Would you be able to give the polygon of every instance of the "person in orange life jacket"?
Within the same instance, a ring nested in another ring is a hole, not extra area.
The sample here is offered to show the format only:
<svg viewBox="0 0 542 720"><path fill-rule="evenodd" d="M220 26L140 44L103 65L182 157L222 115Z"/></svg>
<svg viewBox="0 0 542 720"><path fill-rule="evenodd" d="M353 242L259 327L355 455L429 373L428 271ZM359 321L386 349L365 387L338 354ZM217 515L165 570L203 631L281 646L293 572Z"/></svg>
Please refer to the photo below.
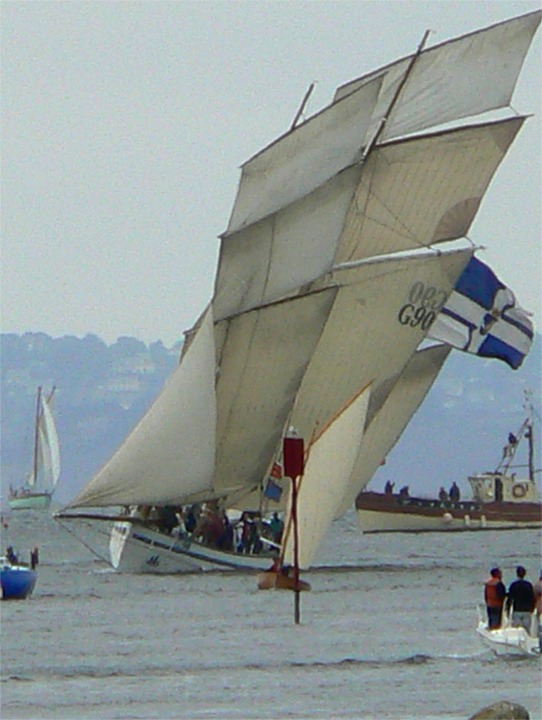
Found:
<svg viewBox="0 0 542 720"><path fill-rule="evenodd" d="M529 635L531 627L531 618L536 602L533 586L529 581L525 580L526 571L523 566L517 566L516 571L517 579L509 586L507 601L507 609L512 608L512 625L516 627L523 627Z"/></svg>
<svg viewBox="0 0 542 720"><path fill-rule="evenodd" d="M490 576L485 583L484 596L486 605L488 620L488 629L494 629L500 627L501 623L502 611L506 595L506 588L502 580L502 574L500 569L496 567L491 569Z"/></svg>

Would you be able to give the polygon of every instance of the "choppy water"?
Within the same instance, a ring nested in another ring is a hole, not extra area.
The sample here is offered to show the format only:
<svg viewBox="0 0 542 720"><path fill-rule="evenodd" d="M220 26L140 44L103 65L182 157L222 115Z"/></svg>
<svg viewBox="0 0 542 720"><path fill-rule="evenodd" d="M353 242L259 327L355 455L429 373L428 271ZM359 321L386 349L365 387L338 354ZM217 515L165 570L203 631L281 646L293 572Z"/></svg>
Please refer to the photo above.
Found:
<svg viewBox="0 0 542 720"><path fill-rule="evenodd" d="M22 551L40 545L39 579L34 596L29 601L1 603L2 649L1 717L41 719L185 718L238 720L297 718L423 719L465 720L477 710L501 698L524 704L534 719L542 716L539 658L499 659L483 648L475 632L477 603L482 599L482 583L490 566L500 564L509 583L517 563L525 564L532 580L540 568L541 538L538 532L528 531L446 534L362 536L353 512L335 524L317 560L326 567L305 574L313 589L301 596L301 625L293 622L293 597L289 592L258 592L253 575L220 573L161 577L114 574L51 519L23 512L14 515L2 540L3 550L8 540Z"/></svg>

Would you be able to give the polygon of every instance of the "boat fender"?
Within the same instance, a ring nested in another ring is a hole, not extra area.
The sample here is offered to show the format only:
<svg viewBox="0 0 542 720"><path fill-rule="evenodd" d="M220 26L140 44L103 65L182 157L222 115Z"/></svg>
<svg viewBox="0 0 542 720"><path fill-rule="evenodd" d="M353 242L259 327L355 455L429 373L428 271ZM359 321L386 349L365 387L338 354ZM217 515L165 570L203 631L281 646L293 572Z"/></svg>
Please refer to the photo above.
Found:
<svg viewBox="0 0 542 720"><path fill-rule="evenodd" d="M521 498L525 496L526 494L526 488L524 484L519 484L519 483L514 485L512 489L512 493L515 498Z"/></svg>
<svg viewBox="0 0 542 720"><path fill-rule="evenodd" d="M443 514L442 519L444 523L444 524L448 525L452 523L453 519L453 516L448 512L447 512Z"/></svg>

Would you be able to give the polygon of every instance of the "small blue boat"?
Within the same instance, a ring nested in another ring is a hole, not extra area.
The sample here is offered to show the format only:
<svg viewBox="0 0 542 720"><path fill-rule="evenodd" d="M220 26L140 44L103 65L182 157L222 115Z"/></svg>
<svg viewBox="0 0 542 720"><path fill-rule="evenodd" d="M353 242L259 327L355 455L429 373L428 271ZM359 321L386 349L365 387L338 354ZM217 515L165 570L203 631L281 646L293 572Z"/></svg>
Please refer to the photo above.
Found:
<svg viewBox="0 0 542 720"><path fill-rule="evenodd" d="M0 596L2 600L9 600L24 599L30 596L34 589L37 578L37 571L24 565L14 564L5 556L1 556L0 561Z"/></svg>

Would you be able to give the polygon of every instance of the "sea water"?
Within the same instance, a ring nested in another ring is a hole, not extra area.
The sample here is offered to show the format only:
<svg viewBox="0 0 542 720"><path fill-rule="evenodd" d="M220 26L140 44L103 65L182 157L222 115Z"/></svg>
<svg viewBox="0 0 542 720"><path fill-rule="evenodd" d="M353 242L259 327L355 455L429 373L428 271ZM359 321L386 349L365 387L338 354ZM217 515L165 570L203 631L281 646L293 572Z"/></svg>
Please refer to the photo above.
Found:
<svg viewBox="0 0 542 720"><path fill-rule="evenodd" d="M483 582L493 564L502 566L506 584L513 580L515 565L524 564L532 581L540 570L541 537L539 531L490 531L461 533L362 535L353 511L334 524L317 558L317 568L303 575L313 587L301 596L301 624L294 624L294 596L288 591L257 591L254 574L223 572L172 576L118 575L72 536L78 524L71 522L68 531L48 516L20 511L12 516L2 538L2 550L9 541L24 555L36 544L40 551L39 577L34 596L27 601L1 602L1 718L91 720L151 718L241 719L328 718L465 720L478 710L502 698L525 705L534 720L542 717L540 658L502 658L485 649L475 631L478 603L483 602ZM104 556L108 538L99 529L78 535Z"/></svg>

